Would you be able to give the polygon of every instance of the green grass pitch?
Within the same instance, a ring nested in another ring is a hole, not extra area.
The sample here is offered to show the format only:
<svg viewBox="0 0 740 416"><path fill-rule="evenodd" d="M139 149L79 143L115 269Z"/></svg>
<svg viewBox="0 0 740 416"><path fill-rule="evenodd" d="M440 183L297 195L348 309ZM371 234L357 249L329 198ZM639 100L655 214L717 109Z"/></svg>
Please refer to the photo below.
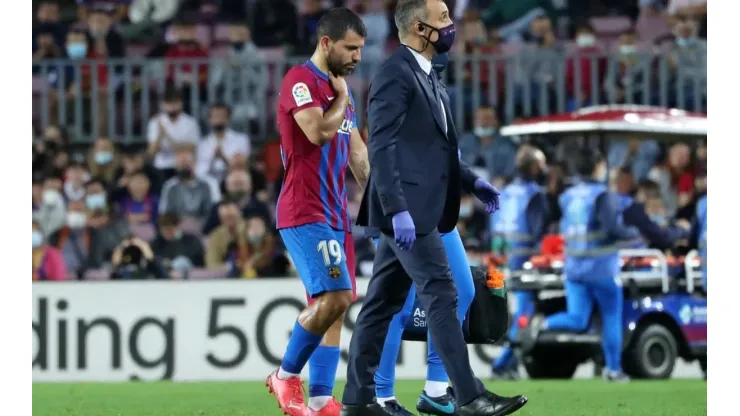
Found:
<svg viewBox="0 0 740 416"><path fill-rule="evenodd" d="M281 416L274 398L268 394L263 382L205 383L140 383L117 384L33 384L33 415L38 416ZM618 415L673 416L695 416L706 415L706 382L698 380L679 380L629 383L623 385L607 384L600 380L580 380L576 381L545 381L489 382L488 387L500 394L510 395L520 393L529 396L529 403L515 415L522 416L597 416ZM417 396L423 385L421 381L400 381L396 389L397 397L412 410ZM339 382L335 391L341 392L344 384Z"/></svg>

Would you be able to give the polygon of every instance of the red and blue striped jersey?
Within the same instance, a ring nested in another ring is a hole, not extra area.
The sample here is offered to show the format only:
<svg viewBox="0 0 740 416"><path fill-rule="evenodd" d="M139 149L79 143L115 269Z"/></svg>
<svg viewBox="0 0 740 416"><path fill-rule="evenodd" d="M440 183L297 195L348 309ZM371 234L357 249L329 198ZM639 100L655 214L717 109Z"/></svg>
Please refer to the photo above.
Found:
<svg viewBox="0 0 740 416"><path fill-rule="evenodd" d="M305 63L291 68L285 76L280 87L277 120L280 136L282 158L285 172L283 184L278 198L276 210L276 221L278 229L294 227L311 223L325 223L338 230L351 230L351 222L347 207L347 195L345 179L348 164L351 130L356 127L355 105L351 93L344 119L335 138L321 147L311 143L294 119L296 113L308 108L319 107L326 111L331 105L335 95L327 75L317 68L310 60Z"/></svg>

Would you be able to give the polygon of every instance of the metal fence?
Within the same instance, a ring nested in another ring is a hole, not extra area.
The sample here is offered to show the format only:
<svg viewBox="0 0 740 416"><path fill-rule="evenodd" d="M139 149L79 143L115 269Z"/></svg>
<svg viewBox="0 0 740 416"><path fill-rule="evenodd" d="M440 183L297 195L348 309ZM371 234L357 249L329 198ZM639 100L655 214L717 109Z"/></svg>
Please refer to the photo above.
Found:
<svg viewBox="0 0 740 416"><path fill-rule="evenodd" d="M219 101L228 103L233 109L235 127L248 131L257 142L274 136L276 102L280 80L290 67L304 62L306 58L283 58L269 61L258 59L248 62L233 62L224 57L205 60L160 60L132 58L119 60L89 61L52 60L34 63L33 113L35 126L39 128L52 124L65 126L72 141L85 142L104 136L122 142L145 140L146 126L151 116L157 112L161 95L168 83L183 89L185 111L205 123L209 104ZM620 103L653 105L706 112L706 50L671 50L628 55L609 53L582 55L555 50L522 52L512 55L468 55L452 57L445 75L457 126L470 126L474 110L482 105L494 105L505 122L521 117L565 112L596 104ZM359 123L363 123L368 84L378 63L363 61L357 72L347 80L356 100Z"/></svg>

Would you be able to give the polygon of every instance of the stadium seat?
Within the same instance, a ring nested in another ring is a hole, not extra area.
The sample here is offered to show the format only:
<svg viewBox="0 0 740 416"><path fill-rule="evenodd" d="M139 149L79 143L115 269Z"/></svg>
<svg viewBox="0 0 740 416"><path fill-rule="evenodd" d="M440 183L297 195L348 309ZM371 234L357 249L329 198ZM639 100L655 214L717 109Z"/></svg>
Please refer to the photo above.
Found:
<svg viewBox="0 0 740 416"><path fill-rule="evenodd" d="M90 280L94 281L109 280L110 276L110 271L106 269L91 269L86 271L84 275L84 280Z"/></svg>
<svg viewBox="0 0 740 416"><path fill-rule="evenodd" d="M156 229L152 224L148 223L141 223L137 224L129 224L129 231L132 235L141 239L145 241L149 242L153 241L156 235Z"/></svg>
<svg viewBox="0 0 740 416"><path fill-rule="evenodd" d="M227 274L225 270L199 269L194 269L190 271L188 276L190 280L213 280L217 279L226 278Z"/></svg>
<svg viewBox="0 0 740 416"><path fill-rule="evenodd" d="M606 16L602 17L594 17L589 20L596 33L602 37L611 37L618 36L625 31L631 28L632 26L630 19L624 16Z"/></svg>

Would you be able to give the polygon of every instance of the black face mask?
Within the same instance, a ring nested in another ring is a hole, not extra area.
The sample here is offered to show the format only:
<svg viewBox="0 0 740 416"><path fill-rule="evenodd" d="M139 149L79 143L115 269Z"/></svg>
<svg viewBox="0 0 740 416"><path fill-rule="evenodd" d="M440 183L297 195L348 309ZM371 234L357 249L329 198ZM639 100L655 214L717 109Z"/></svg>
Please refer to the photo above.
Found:
<svg viewBox="0 0 740 416"><path fill-rule="evenodd" d="M166 113L168 117L172 120L174 120L178 118L181 112L181 110L177 110L175 111L167 111Z"/></svg>
<svg viewBox="0 0 740 416"><path fill-rule="evenodd" d="M216 133L223 133L226 129L226 125L224 124L215 124L211 126L213 131Z"/></svg>
<svg viewBox="0 0 740 416"><path fill-rule="evenodd" d="M177 169L177 175L182 179L187 180L192 178L193 177L193 173L191 169L187 168L179 168L181 169Z"/></svg>
<svg viewBox="0 0 740 416"><path fill-rule="evenodd" d="M242 41L238 41L230 43L232 47L235 51L239 52L243 51L246 45L246 42Z"/></svg>

